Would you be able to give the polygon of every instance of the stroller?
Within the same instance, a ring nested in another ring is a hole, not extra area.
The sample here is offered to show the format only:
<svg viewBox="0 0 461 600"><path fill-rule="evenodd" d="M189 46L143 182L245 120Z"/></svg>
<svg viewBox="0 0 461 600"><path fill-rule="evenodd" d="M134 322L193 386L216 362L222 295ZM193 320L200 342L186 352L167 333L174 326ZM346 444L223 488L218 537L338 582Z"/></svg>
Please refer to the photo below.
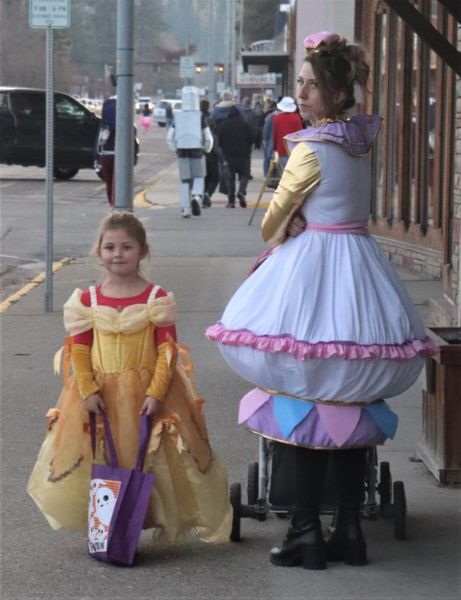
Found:
<svg viewBox="0 0 461 600"><path fill-rule="evenodd" d="M248 465L247 485L247 504L242 504L242 491L240 483L232 483L230 487L230 502L233 508L233 518L231 536L232 541L241 541L241 519L248 518L265 521L269 513L273 513L279 518L286 518L293 512L294 498L294 488L292 476L293 459L291 455L293 447L259 437L259 453L258 462L253 462ZM403 481L392 482L389 462L383 461L378 464L376 447L367 449L367 462L364 499L362 505L362 517L374 521L380 517L393 519L394 535L397 540L406 540L406 499ZM336 506L336 493L331 468L328 468L321 509L322 514L334 514ZM379 506L377 499L379 494Z"/></svg>

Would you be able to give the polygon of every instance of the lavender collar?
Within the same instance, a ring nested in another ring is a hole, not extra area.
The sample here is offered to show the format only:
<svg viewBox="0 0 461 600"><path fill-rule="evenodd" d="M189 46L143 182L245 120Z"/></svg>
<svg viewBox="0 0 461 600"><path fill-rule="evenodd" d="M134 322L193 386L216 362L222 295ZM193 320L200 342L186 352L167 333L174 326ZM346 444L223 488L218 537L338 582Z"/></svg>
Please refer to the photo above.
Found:
<svg viewBox="0 0 461 600"><path fill-rule="evenodd" d="M371 147L378 133L381 123L381 117L376 115L358 114L345 119L313 126L288 135L284 138L290 150L299 142L312 141L323 141L335 143L341 146L350 154L354 156L359 156L367 154Z"/></svg>

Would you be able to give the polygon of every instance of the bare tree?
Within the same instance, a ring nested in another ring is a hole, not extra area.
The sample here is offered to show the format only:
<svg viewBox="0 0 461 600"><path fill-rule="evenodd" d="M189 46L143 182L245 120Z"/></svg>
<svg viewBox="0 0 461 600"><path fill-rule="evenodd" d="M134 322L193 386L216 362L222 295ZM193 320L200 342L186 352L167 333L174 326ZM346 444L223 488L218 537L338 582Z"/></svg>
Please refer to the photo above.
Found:
<svg viewBox="0 0 461 600"><path fill-rule="evenodd" d="M2 0L1 4L0 25L1 29L0 42L0 53L2 57L0 75L0 84L5 85L11 85L31 87L44 87L45 83L46 55L45 31L41 29L30 29L29 24L29 2L25 0ZM55 30L54 35L54 70L56 87L65 90L69 89L72 83L72 69L69 58L69 48L66 30Z"/></svg>
<svg viewBox="0 0 461 600"><path fill-rule="evenodd" d="M272 39L276 32L276 21L279 11L280 0L245 0L244 5L243 32L243 43L246 46L256 41L266 39Z"/></svg>

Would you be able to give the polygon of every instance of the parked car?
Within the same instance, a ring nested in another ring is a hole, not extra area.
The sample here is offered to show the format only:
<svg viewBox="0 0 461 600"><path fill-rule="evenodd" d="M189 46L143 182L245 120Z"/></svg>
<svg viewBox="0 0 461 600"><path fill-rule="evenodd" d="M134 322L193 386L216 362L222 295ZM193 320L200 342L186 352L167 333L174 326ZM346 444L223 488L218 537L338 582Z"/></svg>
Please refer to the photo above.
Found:
<svg viewBox="0 0 461 600"><path fill-rule="evenodd" d="M42 89L11 87L0 87L0 163L28 166L45 167L46 92ZM80 169L94 167L94 155L101 119L73 97L68 94L57 92L54 95L54 175L56 179L66 180L75 176Z"/></svg>
<svg viewBox="0 0 461 600"><path fill-rule="evenodd" d="M180 111L182 108L182 101L177 99L162 99L155 107L153 113L153 120L161 127L165 127L167 122L166 115L166 110L168 103L171 105L174 115L175 111Z"/></svg>

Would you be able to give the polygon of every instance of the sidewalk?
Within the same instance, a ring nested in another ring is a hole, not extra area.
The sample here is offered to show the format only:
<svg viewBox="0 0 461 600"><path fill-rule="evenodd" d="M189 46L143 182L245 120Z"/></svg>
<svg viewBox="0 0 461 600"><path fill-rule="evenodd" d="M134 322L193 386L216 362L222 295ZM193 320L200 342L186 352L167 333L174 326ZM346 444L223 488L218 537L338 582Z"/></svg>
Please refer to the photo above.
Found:
<svg viewBox="0 0 461 600"><path fill-rule="evenodd" d="M156 183L147 190L144 194L144 201L154 207L166 207L177 206L179 212L179 194L180 184L176 160L172 156L172 162L170 166L159 174ZM262 156L261 150L255 150L252 154L252 165L251 169L253 178L249 183L247 189L247 199L250 217L261 190L263 179ZM223 208L227 203L227 196L221 194L216 191L212 198L212 206ZM272 190L267 190L263 193L259 206L262 208L266 208L271 197Z"/></svg>
<svg viewBox="0 0 461 600"><path fill-rule="evenodd" d="M382 519L364 522L371 564L361 569L333 563L323 572L276 568L269 564L268 551L284 537L287 522L270 515L265 523L242 519L242 542L219 549L195 542L171 548L157 547L148 534L143 534L138 565L135 569L117 569L91 561L86 555L84 538L68 532L52 532L24 490L42 440L46 422L44 416L59 396L60 379L52 375L52 357L63 341L61 306L76 287L84 288L101 277L99 269L91 259L77 257L56 272L54 282L56 312L43 314L43 285L36 286L2 314L2 486L3 532L2 598L14 600L55 598L84 599L129 599L267 600L459 600L461 596L461 501L459 487L439 487L424 465L415 458L415 447L421 436L421 391L423 377L405 394L388 402L401 419L396 438L378 450L378 461L389 461L393 480L404 481L408 509L406 541L395 540L392 520ZM203 211L201 217L181 219L179 209L179 184L175 162L158 176L156 183L139 198L136 213L148 229L153 257L145 264L144 273L175 293L178 305L178 330L181 342L191 346L198 392L207 399L206 414L213 448L227 465L230 482L241 481L244 492L248 464L257 460L257 438L237 427L237 401L250 387L231 372L214 346L203 336L204 329L218 318L230 296L242 281L254 257L265 248L258 232L263 210L259 210L251 227L247 225L261 186L261 160L255 157L248 196L249 209L225 209L226 197L216 193L212 208ZM440 293L439 282L399 270L416 305L423 311L427 297Z"/></svg>

